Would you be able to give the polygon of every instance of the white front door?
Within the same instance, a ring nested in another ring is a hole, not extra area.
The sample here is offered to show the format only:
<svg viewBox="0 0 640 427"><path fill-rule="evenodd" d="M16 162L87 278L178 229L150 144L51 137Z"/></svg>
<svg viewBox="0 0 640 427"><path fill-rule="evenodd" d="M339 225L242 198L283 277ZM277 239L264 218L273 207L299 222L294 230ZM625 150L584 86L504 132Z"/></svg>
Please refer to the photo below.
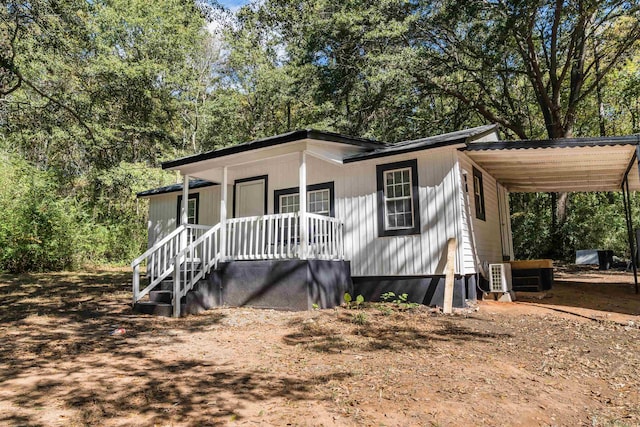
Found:
<svg viewBox="0 0 640 427"><path fill-rule="evenodd" d="M264 178L253 180L240 182L236 182L235 193L235 218L253 216L265 215L265 187L266 183Z"/></svg>

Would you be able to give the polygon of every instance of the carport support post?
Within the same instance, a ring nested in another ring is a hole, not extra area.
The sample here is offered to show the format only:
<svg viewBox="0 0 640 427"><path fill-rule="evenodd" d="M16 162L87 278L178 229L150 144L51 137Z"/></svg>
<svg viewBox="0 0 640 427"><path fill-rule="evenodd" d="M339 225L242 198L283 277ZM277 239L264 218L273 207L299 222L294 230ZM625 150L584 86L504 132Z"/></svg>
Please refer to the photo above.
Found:
<svg viewBox="0 0 640 427"><path fill-rule="evenodd" d="M638 279L636 259L635 248L633 236L632 216L631 207L630 194L628 180L628 171L625 175L621 188L623 196L623 200L627 230L631 261L634 275L635 293L638 294L639 290L638 283Z"/></svg>

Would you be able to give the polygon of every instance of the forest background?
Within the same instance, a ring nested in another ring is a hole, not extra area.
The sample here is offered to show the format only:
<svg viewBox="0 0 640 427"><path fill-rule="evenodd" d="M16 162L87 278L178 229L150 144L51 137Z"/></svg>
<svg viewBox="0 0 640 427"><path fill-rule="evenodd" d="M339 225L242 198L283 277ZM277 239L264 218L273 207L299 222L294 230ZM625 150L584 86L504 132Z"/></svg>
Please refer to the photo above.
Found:
<svg viewBox="0 0 640 427"><path fill-rule="evenodd" d="M14 272L69 269L91 264L131 262L146 246L146 205L135 192L176 182L177 175L159 170L162 161L301 128L317 128L391 143L496 122L504 140L631 134L640 132L640 5L634 1L546 0L470 0L465 2L404 0L264 0L230 11L216 2L177 0L35 0L27 2L8 0L0 9L0 269ZM620 256L629 255L621 193L511 194L512 225L517 258L549 257L570 260L578 248L611 248ZM640 226L640 197L632 195L634 227Z"/></svg>

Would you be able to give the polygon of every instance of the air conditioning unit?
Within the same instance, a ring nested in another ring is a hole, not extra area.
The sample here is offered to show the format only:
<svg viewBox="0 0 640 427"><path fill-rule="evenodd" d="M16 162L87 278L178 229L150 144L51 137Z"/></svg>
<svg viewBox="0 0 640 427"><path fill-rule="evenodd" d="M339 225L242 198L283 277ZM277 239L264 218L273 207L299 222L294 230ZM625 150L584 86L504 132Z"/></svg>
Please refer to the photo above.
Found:
<svg viewBox="0 0 640 427"><path fill-rule="evenodd" d="M512 291L512 286L511 265L508 263L499 263L495 264L489 264L489 284L490 292L502 293L506 293Z"/></svg>

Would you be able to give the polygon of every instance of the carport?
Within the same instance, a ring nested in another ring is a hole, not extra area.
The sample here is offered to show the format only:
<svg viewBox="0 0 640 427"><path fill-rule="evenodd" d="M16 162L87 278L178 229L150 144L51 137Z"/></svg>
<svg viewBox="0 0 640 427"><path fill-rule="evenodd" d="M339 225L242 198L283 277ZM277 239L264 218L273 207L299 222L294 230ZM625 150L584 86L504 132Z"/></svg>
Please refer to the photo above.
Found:
<svg viewBox="0 0 640 427"><path fill-rule="evenodd" d="M578 138L569 139L506 141L469 143L463 150L467 155L488 172L510 192L583 192L622 191L623 200L635 286L635 292L639 293L637 259L634 242L631 213L630 192L640 190L640 135L618 137Z"/></svg>

